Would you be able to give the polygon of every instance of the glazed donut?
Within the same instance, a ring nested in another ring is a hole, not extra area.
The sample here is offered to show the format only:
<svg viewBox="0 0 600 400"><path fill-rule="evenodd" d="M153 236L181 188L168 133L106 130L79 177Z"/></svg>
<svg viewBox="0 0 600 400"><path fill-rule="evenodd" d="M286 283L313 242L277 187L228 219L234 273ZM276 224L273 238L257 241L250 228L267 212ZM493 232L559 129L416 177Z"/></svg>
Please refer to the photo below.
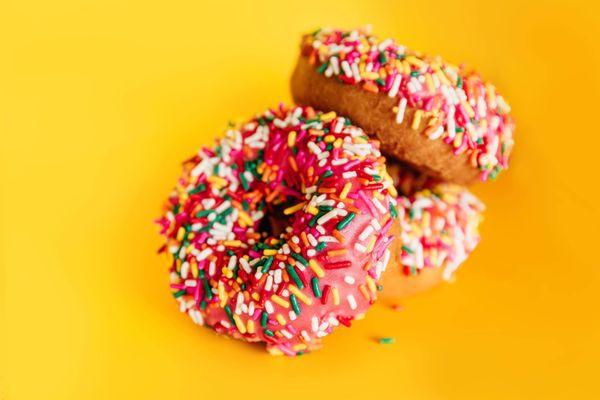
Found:
<svg viewBox="0 0 600 400"><path fill-rule="evenodd" d="M510 108L494 87L474 72L469 72L462 66L456 67L436 57L429 57L408 49L389 39L380 41L365 30L346 31L323 29L303 37L300 55L291 80L291 90L295 102L327 110L333 110L348 117L366 131L374 134L381 142L382 151L438 179L463 184L472 183L479 175L482 180L491 179L508 166L508 159L512 149L514 124L509 114Z"/></svg>
<svg viewBox="0 0 600 400"><path fill-rule="evenodd" d="M212 149L206 148L184 163L183 173L167 202L164 216L158 221L167 240L162 249L172 256L170 274L171 288L183 311L188 313L195 323L211 327L219 333L250 342L263 341L272 354L296 355L318 347L321 339L339 325L347 325L364 314L377 297L379 279L390 258L391 227L395 222L389 210L395 210L395 190L376 141L370 140L363 131L333 112L316 112L310 107L280 107L255 117L241 126L231 127ZM287 226L279 237L268 233L263 226L275 208L288 217Z"/></svg>
<svg viewBox="0 0 600 400"><path fill-rule="evenodd" d="M449 281L459 266L475 248L480 240L478 229L483 217L484 205L465 188L455 184L438 182L388 159L388 171L392 178L399 193L398 206L399 232L392 249L392 259L382 280L383 286L382 298L396 300L427 290L444 281Z"/></svg>

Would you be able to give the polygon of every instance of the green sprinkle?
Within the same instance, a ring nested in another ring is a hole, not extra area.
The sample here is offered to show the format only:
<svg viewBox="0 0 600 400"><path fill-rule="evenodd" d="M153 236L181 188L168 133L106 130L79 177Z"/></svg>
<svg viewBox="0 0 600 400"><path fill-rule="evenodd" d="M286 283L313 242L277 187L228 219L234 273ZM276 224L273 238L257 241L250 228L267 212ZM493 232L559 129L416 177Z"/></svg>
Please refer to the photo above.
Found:
<svg viewBox="0 0 600 400"><path fill-rule="evenodd" d="M322 293L319 286L319 282L317 277L313 277L311 280L311 284L312 290L315 296L315 297L320 298L322 297Z"/></svg>
<svg viewBox="0 0 600 400"><path fill-rule="evenodd" d="M398 216L397 207L396 209L395 205L390 202L390 213L393 218L397 218Z"/></svg>
<svg viewBox="0 0 600 400"><path fill-rule="evenodd" d="M410 248L405 245L404 246L403 244L402 249L405 251L410 254L414 253L413 252Z"/></svg>
<svg viewBox="0 0 600 400"><path fill-rule="evenodd" d="M180 208L180 206L181 205L177 204L173 207L173 213L176 215L178 212Z"/></svg>
<svg viewBox="0 0 600 400"><path fill-rule="evenodd" d="M317 71L319 74L323 74L326 69L327 69L328 65L328 63L326 62L322 64L317 70Z"/></svg>
<svg viewBox="0 0 600 400"><path fill-rule="evenodd" d="M224 308L224 310L226 313L231 323L235 325L235 322L233 318L233 314L229 305L226 305Z"/></svg>
<svg viewBox="0 0 600 400"><path fill-rule="evenodd" d="M305 266L308 266L308 261L303 257L300 254L296 253L292 253L291 256L295 259L301 263Z"/></svg>
<svg viewBox="0 0 600 400"><path fill-rule="evenodd" d="M336 227L336 229L340 230L340 231L344 229L345 227L349 225L350 222L354 219L356 214L354 213L350 213L341 221L340 221Z"/></svg>
<svg viewBox="0 0 600 400"><path fill-rule="evenodd" d="M321 211L327 212L333 210L334 207L332 206L321 205L317 208Z"/></svg>
<svg viewBox="0 0 600 400"><path fill-rule="evenodd" d="M245 191L249 190L249 185L247 179L245 178L244 171L241 171L239 175L240 180Z"/></svg>
<svg viewBox="0 0 600 400"><path fill-rule="evenodd" d="M185 293L186 295L186 290L184 289L182 289L174 293L173 294L174 298L178 298L184 295Z"/></svg>
<svg viewBox="0 0 600 400"><path fill-rule="evenodd" d="M270 337L273 337L274 335L274 334L271 330L267 329L264 329L263 331L265 334L266 335Z"/></svg>
<svg viewBox="0 0 600 400"><path fill-rule="evenodd" d="M203 183L202 183L195 188L189 191L188 193L192 195L203 191L206 189L206 185Z"/></svg>
<svg viewBox="0 0 600 400"><path fill-rule="evenodd" d="M197 219L198 218L204 217L214 212L214 210L208 209L210 210L205 210L199 211L196 215Z"/></svg>
<svg viewBox="0 0 600 400"><path fill-rule="evenodd" d="M457 82L457 88L462 88L463 84L462 78L459 76L458 75Z"/></svg>
<svg viewBox="0 0 600 400"><path fill-rule="evenodd" d="M372 175L373 179L377 182L381 180L381 176L379 175Z"/></svg>
<svg viewBox="0 0 600 400"><path fill-rule="evenodd" d="M391 344L395 343L395 339L391 337L383 337L378 340L378 342L381 344Z"/></svg>
<svg viewBox="0 0 600 400"><path fill-rule="evenodd" d="M418 77L420 74L420 72L418 71L413 71L410 73L411 77Z"/></svg>
<svg viewBox="0 0 600 400"><path fill-rule="evenodd" d="M374 81L380 86L385 86L385 81L381 78L379 78Z"/></svg>
<svg viewBox="0 0 600 400"><path fill-rule="evenodd" d="M286 270L290 276L294 281L300 290L304 288L304 285L302 281L293 267L294 266L288 265L286 266Z"/></svg>
<svg viewBox="0 0 600 400"><path fill-rule="evenodd" d="M293 309L296 314L299 315L301 314L301 310L299 306L298 302L295 295L291 293L290 297L290 301Z"/></svg>
<svg viewBox="0 0 600 400"><path fill-rule="evenodd" d="M316 251L321 251L327 247L327 243L325 242L319 242L317 246L315 248Z"/></svg>
<svg viewBox="0 0 600 400"><path fill-rule="evenodd" d="M387 61L387 57L386 57L384 52L382 50L379 54L379 61L381 64L385 64Z"/></svg>
<svg viewBox="0 0 600 400"><path fill-rule="evenodd" d="M262 311L261 318L261 326L262 328L266 328L267 327L268 319L268 314L266 311Z"/></svg>
<svg viewBox="0 0 600 400"><path fill-rule="evenodd" d="M272 256L267 256L269 257L265 259L263 267L262 267L261 271L263 274L267 272L271 266L274 260L274 257Z"/></svg>

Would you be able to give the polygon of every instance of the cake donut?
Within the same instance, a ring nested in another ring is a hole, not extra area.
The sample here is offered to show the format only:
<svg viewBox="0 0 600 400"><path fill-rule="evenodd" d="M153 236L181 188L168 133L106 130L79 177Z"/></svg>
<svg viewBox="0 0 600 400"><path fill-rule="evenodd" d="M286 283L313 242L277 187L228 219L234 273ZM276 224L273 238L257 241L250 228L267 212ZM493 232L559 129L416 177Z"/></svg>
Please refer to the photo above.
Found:
<svg viewBox="0 0 600 400"><path fill-rule="evenodd" d="M376 136L381 142L382 151L438 179L463 184L471 183L479 177L483 180L494 179L501 170L506 169L513 144L514 123L509 114L510 108L492 84L486 82L476 73L448 63L437 57L430 57L406 48L390 39L380 40L365 30L346 31L327 29L321 29L303 37L300 55L291 80L291 90L295 102L326 110L333 110L352 119L354 123Z"/></svg>
<svg viewBox="0 0 600 400"><path fill-rule="evenodd" d="M455 184L440 182L417 173L404 166L388 160L388 171L393 179L399 194L397 207L399 224L399 232L393 245L391 261L383 278L383 286L382 299L400 299L426 290L444 281L449 281L459 266L475 248L481 239L478 230L485 207L478 199L465 188Z"/></svg>
<svg viewBox="0 0 600 400"><path fill-rule="evenodd" d="M318 347L321 339L340 325L347 325L364 314L377 297L378 282L390 258L391 228L396 221L390 216L395 208L395 189L386 169L377 141L372 140L359 128L333 112L323 113L308 107L291 107L279 106L255 117L242 125L230 127L213 148L205 148L184 163L182 175L166 203L164 216L159 219L166 242L162 249L171 256L170 285L182 311L187 313L195 323L213 328L216 332L249 342L264 342L272 354L297 355ZM269 234L267 217L281 209L288 225L280 235Z"/></svg>

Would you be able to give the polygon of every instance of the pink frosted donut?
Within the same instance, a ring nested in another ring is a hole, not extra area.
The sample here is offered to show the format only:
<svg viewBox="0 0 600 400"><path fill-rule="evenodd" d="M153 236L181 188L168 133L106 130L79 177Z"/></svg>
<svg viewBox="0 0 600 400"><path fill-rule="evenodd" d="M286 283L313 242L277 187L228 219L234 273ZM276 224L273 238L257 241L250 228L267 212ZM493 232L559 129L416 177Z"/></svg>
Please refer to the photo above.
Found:
<svg viewBox="0 0 600 400"><path fill-rule="evenodd" d="M379 279L389 260L390 228L394 222L389 210L395 210L395 191L376 142L369 139L362 130L334 113L316 112L311 108L281 106L257 116L239 127L231 127L212 149L205 148L185 163L183 174L165 206L165 214L159 221L167 241L163 249L173 256L170 272L171 287L182 311L187 312L195 323L211 327L219 333L250 342L264 341L272 354L296 355L318 347L321 338L332 332L339 324L346 325L364 314L376 298ZM284 232L277 237L264 229L266 217L282 210L288 220Z"/></svg>
<svg viewBox="0 0 600 400"><path fill-rule="evenodd" d="M399 193L398 206L399 233L394 245L392 260L383 279L383 298L397 299L409 296L426 290L441 282L450 280L459 266L477 246L480 240L478 229L483 217L484 205L464 187L454 184L439 182L411 170L396 163L388 161L388 171Z"/></svg>

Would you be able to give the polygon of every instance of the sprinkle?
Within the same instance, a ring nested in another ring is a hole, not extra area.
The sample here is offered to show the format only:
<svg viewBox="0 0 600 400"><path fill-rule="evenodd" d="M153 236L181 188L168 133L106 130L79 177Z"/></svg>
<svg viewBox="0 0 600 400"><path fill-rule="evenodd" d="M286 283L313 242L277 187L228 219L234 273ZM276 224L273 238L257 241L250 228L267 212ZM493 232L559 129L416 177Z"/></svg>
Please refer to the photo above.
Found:
<svg viewBox="0 0 600 400"><path fill-rule="evenodd" d="M336 227L336 229L341 231L342 230L349 225L352 220L354 219L355 215L355 213L350 213L341 221L340 221Z"/></svg>
<svg viewBox="0 0 600 400"><path fill-rule="evenodd" d="M325 264L324 267L326 270L341 269L350 267L352 265L351 261L341 261L339 262L334 262Z"/></svg>
<svg viewBox="0 0 600 400"><path fill-rule="evenodd" d="M338 287L334 287L330 290L332 290L334 306L335 304L336 306L340 304L339 292L337 288Z"/></svg>
<svg viewBox="0 0 600 400"><path fill-rule="evenodd" d="M312 300L308 297L295 286L291 284L288 288L297 298L305 304L310 306L311 304L312 306Z"/></svg>
<svg viewBox="0 0 600 400"><path fill-rule="evenodd" d="M353 295L351 294L350 293L347 297L347 300L349 304L351 309L354 310L357 308L357 304L355 299Z"/></svg>
<svg viewBox="0 0 600 400"><path fill-rule="evenodd" d="M284 210L284 214L286 215L290 215L300 210L304 207L306 203L304 202L303 202L287 208Z"/></svg>
<svg viewBox="0 0 600 400"><path fill-rule="evenodd" d="M325 276L325 273L321 267L316 260L312 259L309 260L309 265L312 270L317 276L317 277L322 278Z"/></svg>
<svg viewBox="0 0 600 400"><path fill-rule="evenodd" d="M274 294L271 296L271 300L275 303L285 308L289 308L290 305L288 301L285 300L276 294Z"/></svg>
<svg viewBox="0 0 600 400"><path fill-rule="evenodd" d="M318 279L315 277L314 276L311 280L311 286L314 294L316 298L321 298L322 296L322 294L319 285Z"/></svg>
<svg viewBox="0 0 600 400"><path fill-rule="evenodd" d="M296 314L299 315L301 314L301 311L295 296L296 295L292 294L290 296L290 300L293 309Z"/></svg>
<svg viewBox="0 0 600 400"><path fill-rule="evenodd" d="M395 339L391 337L383 337L378 339L379 344L393 344L395 343Z"/></svg>

